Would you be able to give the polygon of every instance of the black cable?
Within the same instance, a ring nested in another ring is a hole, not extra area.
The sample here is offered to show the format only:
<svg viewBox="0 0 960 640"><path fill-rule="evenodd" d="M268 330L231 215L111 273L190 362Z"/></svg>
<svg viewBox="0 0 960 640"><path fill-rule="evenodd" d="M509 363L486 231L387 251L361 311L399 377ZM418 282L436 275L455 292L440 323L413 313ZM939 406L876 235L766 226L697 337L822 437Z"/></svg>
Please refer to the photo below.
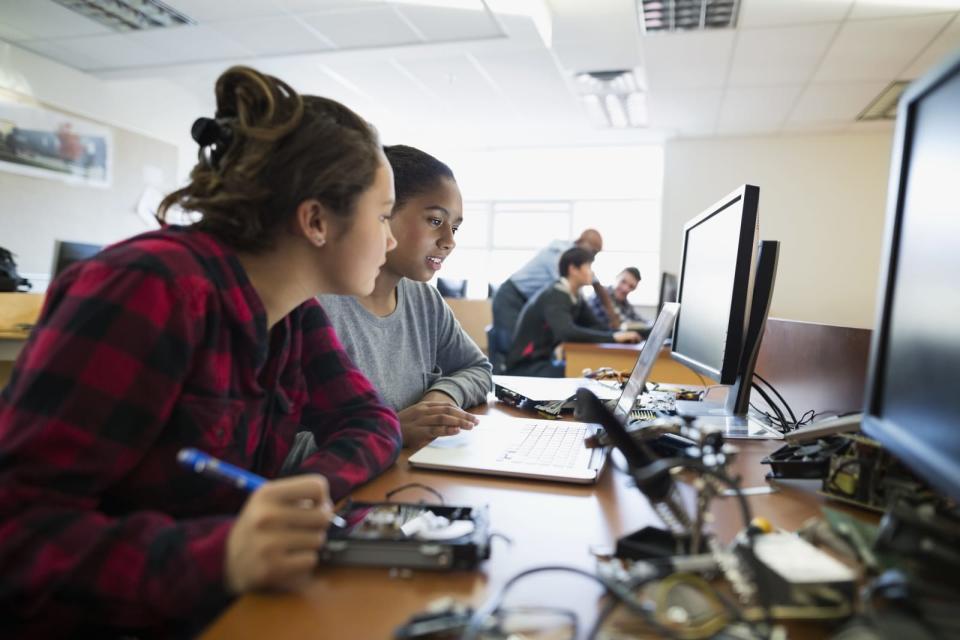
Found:
<svg viewBox="0 0 960 640"><path fill-rule="evenodd" d="M797 422L796 418L789 405L783 397L770 382L754 371L753 376L759 380L771 390L783 404L790 416L795 425Z"/></svg>
<svg viewBox="0 0 960 640"><path fill-rule="evenodd" d="M407 489L414 488L419 488L431 493L439 499L441 505L445 505L445 501L443 495L438 491L427 485L417 482L411 482L395 488L385 493L385 497L386 501L390 501L391 497L396 494Z"/></svg>
<svg viewBox="0 0 960 640"><path fill-rule="evenodd" d="M770 397L762 388L759 384L753 383L751 385L753 389L757 391L768 405L774 410L780 422L779 428L784 433L790 430L790 426L780 408L773 401Z"/></svg>

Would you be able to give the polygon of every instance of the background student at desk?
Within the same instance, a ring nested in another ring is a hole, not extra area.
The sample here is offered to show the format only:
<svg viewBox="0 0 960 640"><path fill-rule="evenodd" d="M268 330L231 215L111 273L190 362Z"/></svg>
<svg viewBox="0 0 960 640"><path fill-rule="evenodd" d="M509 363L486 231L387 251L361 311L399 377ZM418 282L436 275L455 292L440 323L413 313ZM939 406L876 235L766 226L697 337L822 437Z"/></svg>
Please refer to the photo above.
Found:
<svg viewBox="0 0 960 640"><path fill-rule="evenodd" d="M559 261L560 278L542 290L528 302L521 313L507 359L507 374L549 377L564 377L564 363L552 359L553 350L562 342L638 342L641 336L635 331L611 331L595 317L589 306L579 293L581 288L592 283L594 279L592 268L594 254L586 249L575 247L564 252Z"/></svg>

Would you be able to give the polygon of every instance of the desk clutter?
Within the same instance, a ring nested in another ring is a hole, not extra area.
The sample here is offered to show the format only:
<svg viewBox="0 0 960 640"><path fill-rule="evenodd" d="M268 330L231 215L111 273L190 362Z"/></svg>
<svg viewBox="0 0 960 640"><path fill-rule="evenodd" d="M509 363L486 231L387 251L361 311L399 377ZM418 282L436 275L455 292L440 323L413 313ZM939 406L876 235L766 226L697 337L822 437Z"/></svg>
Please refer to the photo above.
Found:
<svg viewBox="0 0 960 640"><path fill-rule="evenodd" d="M892 627L908 638L954 637L960 628L948 609L960 596L954 573L960 569L955 543L960 539L960 516L945 502L929 502L922 497L900 503L875 527L839 510L824 508L824 517L811 519L797 532L777 530L763 517L754 515L728 465L736 453L716 428L699 429L693 421L685 425L683 435L692 444L684 457L664 457L653 450L588 390L577 393L577 414L604 427L594 446L613 445L622 456L625 472L659 515L665 527L649 526L619 538L614 549L593 548L594 571L559 565L529 568L513 576L477 608L443 597L396 629L394 638L471 639L547 638L551 639L667 637L672 638L780 638L800 620L821 625L817 637L885 638ZM575 614L557 601L519 608L506 605L508 593L516 583L533 575L570 572L603 586L597 617L585 637ZM723 544L711 533L710 505L733 490L743 524L730 544ZM690 514L677 489L682 478L695 490L694 513Z"/></svg>

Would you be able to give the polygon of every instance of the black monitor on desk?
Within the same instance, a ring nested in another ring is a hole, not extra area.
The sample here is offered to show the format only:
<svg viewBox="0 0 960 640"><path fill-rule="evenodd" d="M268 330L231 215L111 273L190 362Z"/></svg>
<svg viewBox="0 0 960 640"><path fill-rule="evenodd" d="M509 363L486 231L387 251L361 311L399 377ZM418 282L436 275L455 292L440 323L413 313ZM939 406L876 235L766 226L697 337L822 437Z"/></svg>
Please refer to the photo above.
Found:
<svg viewBox="0 0 960 640"><path fill-rule="evenodd" d="M57 276L74 263L91 257L96 254L102 249L101 245L88 244L75 242L70 242L57 240L55 244L53 269L51 275L51 279Z"/></svg>
<svg viewBox="0 0 960 640"><path fill-rule="evenodd" d="M676 410L683 415L697 416L703 421L714 422L729 438L781 438L781 434L764 422L749 417L749 403L754 369L773 293L779 254L779 243L775 241L758 242L757 210L759 190L756 186L744 185L712 206L685 225L678 300L680 309L673 338L673 357L695 371L730 386L725 403L676 401Z"/></svg>
<svg viewBox="0 0 960 640"><path fill-rule="evenodd" d="M911 85L900 100L891 168L883 267L876 325L872 342L862 428L938 490L960 502L960 394L957 387L960 370L960 164L960 55Z"/></svg>
<svg viewBox="0 0 960 640"><path fill-rule="evenodd" d="M668 272L662 272L661 277L658 307L658 315L661 311L666 303L672 303L677 301L678 289L678 280L676 275Z"/></svg>
<svg viewBox="0 0 960 640"><path fill-rule="evenodd" d="M759 187L744 185L713 205L685 225L678 300L680 307L673 338L673 357L692 369L723 384L733 384L736 380L750 306L754 259L757 240Z"/></svg>

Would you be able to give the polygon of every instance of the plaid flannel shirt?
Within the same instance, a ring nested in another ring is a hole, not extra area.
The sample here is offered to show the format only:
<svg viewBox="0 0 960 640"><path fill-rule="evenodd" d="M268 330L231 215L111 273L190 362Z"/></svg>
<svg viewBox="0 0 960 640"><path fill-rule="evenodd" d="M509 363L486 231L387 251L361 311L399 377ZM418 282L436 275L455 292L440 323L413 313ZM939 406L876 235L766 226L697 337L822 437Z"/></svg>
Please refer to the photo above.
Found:
<svg viewBox="0 0 960 640"><path fill-rule="evenodd" d="M336 500L393 463L401 445L398 419L346 355L318 302L309 300L267 331L265 310L235 256L208 234L173 227L127 240L70 269L52 284L38 323L16 363L9 385L0 393L0 638L127 633L165 637L179 632L227 604L223 575L226 536L246 496L232 487L193 474L177 465L176 451L190 445L269 478L276 477L298 431L311 430L320 448L295 471L324 474Z"/></svg>

